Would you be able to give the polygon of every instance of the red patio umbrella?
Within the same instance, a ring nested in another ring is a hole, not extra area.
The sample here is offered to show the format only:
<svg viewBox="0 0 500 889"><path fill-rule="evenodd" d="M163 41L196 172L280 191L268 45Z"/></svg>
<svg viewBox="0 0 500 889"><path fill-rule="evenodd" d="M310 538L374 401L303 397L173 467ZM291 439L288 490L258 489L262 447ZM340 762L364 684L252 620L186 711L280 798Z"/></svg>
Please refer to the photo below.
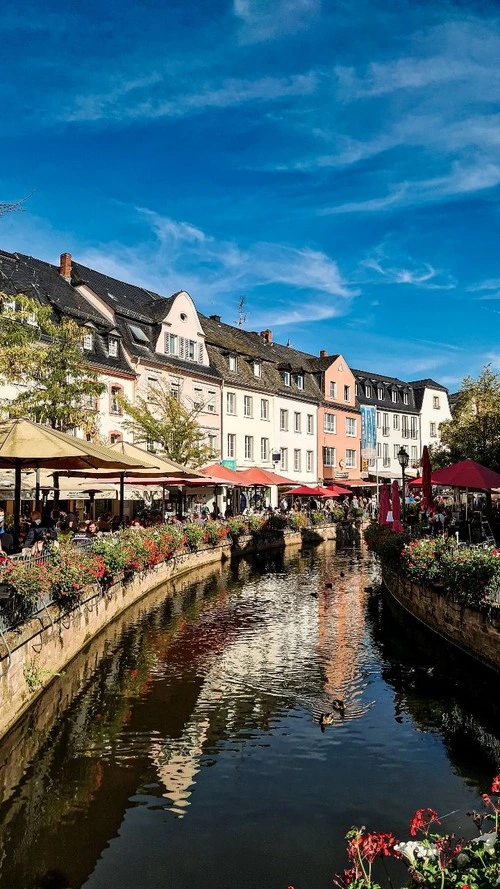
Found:
<svg viewBox="0 0 500 889"><path fill-rule="evenodd" d="M396 532L402 532L404 529L400 520L401 514L401 510L398 481L394 480L392 484L392 509L393 517L392 530Z"/></svg>
<svg viewBox="0 0 500 889"><path fill-rule="evenodd" d="M427 445L423 447L421 461L422 471L422 495L423 493L422 509L424 510L432 506L432 472L429 454Z"/></svg>
<svg viewBox="0 0 500 889"><path fill-rule="evenodd" d="M352 493L348 488L344 487L334 484L327 486L330 497L336 497L346 495L348 495Z"/></svg>
<svg viewBox="0 0 500 889"><path fill-rule="evenodd" d="M389 511L391 507L388 486L386 482L384 482L381 491L380 495L379 504L378 523L381 525L388 525L387 516Z"/></svg>
<svg viewBox="0 0 500 889"><path fill-rule="evenodd" d="M408 482L408 487L411 488L421 488L422 486L422 478L420 477L416 477L418 478L413 479Z"/></svg>
<svg viewBox="0 0 500 889"><path fill-rule="evenodd" d="M444 486L458 487L473 490L480 490L485 491L500 487L500 474L470 459L466 459L457 463L436 471L432 475L432 483Z"/></svg>
<svg viewBox="0 0 500 889"><path fill-rule="evenodd" d="M272 485L282 486L287 485L289 486L294 484L293 480L281 476L269 470L265 470L258 467L253 467L246 470L238 471L238 475L241 480L240 483L243 486L257 486L268 487Z"/></svg>
<svg viewBox="0 0 500 889"><path fill-rule="evenodd" d="M296 496L305 496L324 498L332 497L332 493L330 489L318 485L312 488L305 485L303 485L286 492L287 495Z"/></svg>

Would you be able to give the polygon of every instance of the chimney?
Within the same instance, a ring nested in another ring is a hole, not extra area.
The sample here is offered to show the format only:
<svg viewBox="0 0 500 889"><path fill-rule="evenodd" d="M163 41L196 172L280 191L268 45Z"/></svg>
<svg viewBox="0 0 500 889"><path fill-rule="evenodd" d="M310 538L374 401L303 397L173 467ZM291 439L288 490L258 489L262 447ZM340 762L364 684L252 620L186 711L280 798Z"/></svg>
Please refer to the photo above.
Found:
<svg viewBox="0 0 500 889"><path fill-rule="evenodd" d="M320 358L324 358L327 357L327 350L322 349L321 351L320 349L319 356Z"/></svg>
<svg viewBox="0 0 500 889"><path fill-rule="evenodd" d="M220 323L221 321L221 316L216 314L213 314L209 316L211 320L212 320L217 323Z"/></svg>
<svg viewBox="0 0 500 889"><path fill-rule="evenodd" d="M70 253L62 253L60 256L60 262L59 273L68 283L71 279L72 257Z"/></svg>
<svg viewBox="0 0 500 889"><path fill-rule="evenodd" d="M261 331L260 335L268 345L272 344L273 334L272 336L272 331L268 329Z"/></svg>

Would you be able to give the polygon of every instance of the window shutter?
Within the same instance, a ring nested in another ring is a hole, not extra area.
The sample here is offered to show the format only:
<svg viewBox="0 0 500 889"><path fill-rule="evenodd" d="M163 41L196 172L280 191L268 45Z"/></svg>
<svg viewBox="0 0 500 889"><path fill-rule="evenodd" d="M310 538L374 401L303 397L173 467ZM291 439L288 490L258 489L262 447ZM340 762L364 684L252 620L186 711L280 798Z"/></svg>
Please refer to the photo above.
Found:
<svg viewBox="0 0 500 889"><path fill-rule="evenodd" d="M203 365L204 351L203 343L199 343L198 346L198 362Z"/></svg>
<svg viewBox="0 0 500 889"><path fill-rule="evenodd" d="M164 352L166 355L170 355L170 337L169 333L165 333L164 338Z"/></svg>
<svg viewBox="0 0 500 889"><path fill-rule="evenodd" d="M185 357L185 338L183 337L179 337L179 357L182 359L186 358Z"/></svg>

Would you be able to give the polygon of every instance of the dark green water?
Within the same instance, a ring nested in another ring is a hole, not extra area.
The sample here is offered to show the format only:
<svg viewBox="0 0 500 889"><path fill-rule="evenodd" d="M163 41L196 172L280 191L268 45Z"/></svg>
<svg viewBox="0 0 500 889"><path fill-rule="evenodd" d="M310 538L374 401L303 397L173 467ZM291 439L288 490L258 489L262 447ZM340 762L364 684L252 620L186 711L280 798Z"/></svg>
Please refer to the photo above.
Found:
<svg viewBox="0 0 500 889"><path fill-rule="evenodd" d="M39 733L40 748L33 750L33 716L0 750L0 762L15 775L4 782L0 811L0 889L32 889L45 872L58 868L73 889L282 889L328 889L333 874L344 867L344 833L355 823L407 837L409 819L417 807L430 806L447 815L445 826L461 835L474 835L466 815L500 769L500 736L496 683L452 656L437 640L394 618L364 588L376 581L376 567L370 556L354 549L336 554L334 546L324 545L316 550L285 556L274 556L220 570L152 608L139 619L126 618L118 641L109 642L71 703ZM317 718L333 697L345 699L346 712L322 733Z"/></svg>

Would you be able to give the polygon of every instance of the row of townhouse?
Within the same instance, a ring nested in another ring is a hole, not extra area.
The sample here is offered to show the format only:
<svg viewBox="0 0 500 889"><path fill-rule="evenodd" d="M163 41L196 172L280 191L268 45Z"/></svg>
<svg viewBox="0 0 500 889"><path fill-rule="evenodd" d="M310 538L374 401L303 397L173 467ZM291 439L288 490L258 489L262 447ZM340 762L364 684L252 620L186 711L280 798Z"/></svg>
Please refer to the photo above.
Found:
<svg viewBox="0 0 500 889"><path fill-rule="evenodd" d="M318 357L274 342L271 330L252 332L222 323L219 315L205 316L198 312L190 295L185 290L166 297L130 283L123 282L73 261L69 253L62 254L58 266L21 254L0 253L0 290L13 302L17 293L25 293L52 307L54 316L71 315L82 327L83 360L98 371L107 389L97 402L101 420L100 433L111 442L132 437L124 427L120 395L133 402L140 396L145 398L159 382L187 406L198 408L201 433L227 465L240 469L256 466L277 470L295 482L310 483L360 479L362 470L399 477L398 466L394 463L395 445L409 443L412 463L418 461L422 444L433 443L433 426L449 415L446 389L428 380L408 383L350 369L342 355L321 350ZM373 404L377 409L379 458L368 467L362 465L360 404ZM442 409L427 420L434 391L439 393ZM5 403L15 393L6 386L0 396Z"/></svg>

